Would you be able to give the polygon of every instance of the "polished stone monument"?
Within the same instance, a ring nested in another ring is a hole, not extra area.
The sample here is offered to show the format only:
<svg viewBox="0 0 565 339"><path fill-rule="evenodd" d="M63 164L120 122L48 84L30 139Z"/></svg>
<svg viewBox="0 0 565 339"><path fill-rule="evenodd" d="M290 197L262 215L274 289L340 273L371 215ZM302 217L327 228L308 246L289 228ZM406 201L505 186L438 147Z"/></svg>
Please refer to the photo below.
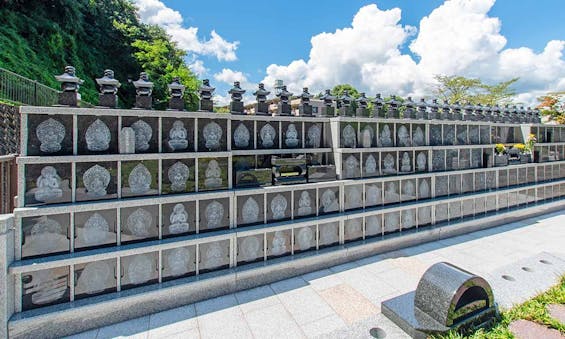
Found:
<svg viewBox="0 0 565 339"><path fill-rule="evenodd" d="M75 67L71 66L66 66L63 74L54 77L61 83L61 91L59 94L59 99L58 101L59 105L71 106L78 107L78 101L79 97L78 90L80 86L84 81L78 78L75 74Z"/></svg>
<svg viewBox="0 0 565 339"><path fill-rule="evenodd" d="M369 100L366 96L364 92L362 92L361 94L360 92L360 97L356 99L357 106L358 106L356 110L356 116L364 117L368 117L369 115L369 110L368 108Z"/></svg>
<svg viewBox="0 0 565 339"><path fill-rule="evenodd" d="M152 109L152 91L154 84L149 81L149 75L145 72L141 72L139 79L133 82L136 89L136 99L134 109Z"/></svg>
<svg viewBox="0 0 565 339"><path fill-rule="evenodd" d="M498 313L491 287L486 280L451 264L444 262L433 264L422 276L415 291L382 302L382 313L390 319L413 338L426 338L432 335L441 335L453 330L464 333L492 325L496 318Z"/></svg>
<svg viewBox="0 0 565 339"><path fill-rule="evenodd" d="M335 116L335 110L334 106L335 96L331 95L331 93L329 89L327 89L323 95L319 98L323 101L324 105L324 108L323 106L321 114L323 116L327 116L331 117Z"/></svg>
<svg viewBox="0 0 565 339"><path fill-rule="evenodd" d="M100 88L99 99L99 106L104 107L112 108L116 108L118 104L117 97L118 88L121 86L120 82L114 78L114 71L109 69L105 69L104 73L102 78L97 78L96 81Z"/></svg>
<svg viewBox="0 0 565 339"><path fill-rule="evenodd" d="M282 86L281 90L277 95L278 99L279 97L279 101L277 109L277 114L279 115L288 116L292 114L292 109L290 103L290 97L294 94L288 91L286 86Z"/></svg>
<svg viewBox="0 0 565 339"><path fill-rule="evenodd" d="M386 117L386 113L384 109L385 102L384 101L380 93L377 93L374 100L373 101L373 117L378 118L384 118Z"/></svg>
<svg viewBox="0 0 565 339"><path fill-rule="evenodd" d="M350 96L347 90L344 90L343 93L339 99L338 103L339 107L338 108L339 116L355 116L355 111L351 105L354 100L354 98Z"/></svg>
<svg viewBox="0 0 565 339"><path fill-rule="evenodd" d="M304 87L302 92L299 97L300 98L299 111L299 115L302 116L312 116L312 107L310 104L310 100L313 96L308 92L308 88Z"/></svg>

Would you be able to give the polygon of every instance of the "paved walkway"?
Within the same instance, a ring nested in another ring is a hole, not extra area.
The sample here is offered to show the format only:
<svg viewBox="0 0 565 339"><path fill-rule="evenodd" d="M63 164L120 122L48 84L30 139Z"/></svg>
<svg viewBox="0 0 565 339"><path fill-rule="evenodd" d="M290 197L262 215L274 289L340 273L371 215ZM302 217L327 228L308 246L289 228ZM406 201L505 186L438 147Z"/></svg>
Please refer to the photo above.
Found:
<svg viewBox="0 0 565 339"><path fill-rule="evenodd" d="M241 292L220 297L105 327L78 335L74 338L239 338L370 338L369 330L376 327L385 332L387 338L408 338L403 332L380 313L380 302L415 289L419 278L430 265L442 261L447 261L484 277L492 284L496 299L505 299L500 303L504 308L533 296L540 290L541 286L519 285L520 295L508 295L501 290L506 289L500 281L502 273L512 264L547 251L565 261L565 211L530 219L466 235L421 245L371 257ZM502 297L496 297L499 289ZM551 277L552 284L556 277Z"/></svg>

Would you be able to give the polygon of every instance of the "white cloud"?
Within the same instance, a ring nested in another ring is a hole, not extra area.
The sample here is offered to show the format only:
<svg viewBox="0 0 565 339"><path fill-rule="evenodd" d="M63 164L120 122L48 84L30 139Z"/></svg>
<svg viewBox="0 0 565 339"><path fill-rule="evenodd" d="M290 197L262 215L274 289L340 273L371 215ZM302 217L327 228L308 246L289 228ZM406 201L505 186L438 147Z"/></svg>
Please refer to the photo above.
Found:
<svg viewBox="0 0 565 339"><path fill-rule="evenodd" d="M198 37L198 27L182 27L183 19L180 13L168 7L161 0L135 0L139 15L142 22L159 25L177 42L179 47L190 53L215 56L219 61L232 61L237 60L236 51L239 45L239 41L230 42L221 37L214 29L211 33L211 38L207 40Z"/></svg>
<svg viewBox="0 0 565 339"><path fill-rule="evenodd" d="M190 62L189 66L190 70L195 74L200 77L206 74L208 70L204 65L202 60L195 59L191 64Z"/></svg>
<svg viewBox="0 0 565 339"><path fill-rule="evenodd" d="M487 15L496 0L447 0L420 21L419 29L400 24L401 12L399 8L380 10L375 4L362 7L353 18L351 26L339 29L332 33L321 33L311 38L311 48L308 60L298 59L286 65L269 65L263 82L271 86L275 79L282 79L291 91L298 92L305 85L314 93L341 83L349 83L370 95L377 93L421 96L429 94L436 74L477 77L488 83L492 83L516 77L521 77L515 87L519 92L518 100L532 105L538 92L565 90L565 61L563 57L565 41L549 41L542 52L538 53L529 48L505 48L507 40L500 32L502 23L499 19ZM416 58L402 53L401 48L407 44Z"/></svg>

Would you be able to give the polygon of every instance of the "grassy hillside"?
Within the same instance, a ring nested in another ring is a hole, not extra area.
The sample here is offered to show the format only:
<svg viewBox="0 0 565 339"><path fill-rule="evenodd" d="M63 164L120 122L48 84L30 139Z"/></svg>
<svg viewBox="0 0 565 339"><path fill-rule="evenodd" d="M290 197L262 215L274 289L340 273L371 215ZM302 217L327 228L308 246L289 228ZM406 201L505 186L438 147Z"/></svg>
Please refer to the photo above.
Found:
<svg viewBox="0 0 565 339"><path fill-rule="evenodd" d="M94 78L102 76L103 70L109 68L114 70L116 77L123 83L120 92L120 101L123 107L131 107L135 94L133 86L127 79L136 80L141 70L146 70L155 83L154 98L161 102L157 107L164 108L167 95L166 84L170 82L174 76L180 76L188 92L195 91L199 83L184 62L184 54L159 27L142 24L136 15L135 6L127 0L0 0L0 66L58 89L59 85L52 75L61 74L65 65L72 65L76 67L78 76L86 81L80 91L84 100L97 104L98 96ZM196 97L187 93L187 104L193 107L196 103Z"/></svg>

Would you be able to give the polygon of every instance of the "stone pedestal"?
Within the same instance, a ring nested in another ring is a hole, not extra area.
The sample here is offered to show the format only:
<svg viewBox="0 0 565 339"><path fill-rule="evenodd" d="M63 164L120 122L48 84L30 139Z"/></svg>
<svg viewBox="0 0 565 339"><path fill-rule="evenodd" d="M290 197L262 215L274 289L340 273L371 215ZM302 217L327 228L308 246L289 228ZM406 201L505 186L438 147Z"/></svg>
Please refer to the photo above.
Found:
<svg viewBox="0 0 565 339"><path fill-rule="evenodd" d="M213 112L213 102L214 101L205 99L199 101L199 111L202 111Z"/></svg>
<svg viewBox="0 0 565 339"><path fill-rule="evenodd" d="M322 115L323 116L327 116L331 117L335 116L335 108L333 107L329 107L325 106L327 107L323 107L321 111Z"/></svg>
<svg viewBox="0 0 565 339"><path fill-rule="evenodd" d="M338 111L339 111L339 116L355 116L355 110L350 106L346 106L344 107L340 107Z"/></svg>
<svg viewBox="0 0 565 339"><path fill-rule="evenodd" d="M368 117L369 115L369 109L367 108L360 107L356 109L356 116L363 117Z"/></svg>
<svg viewBox="0 0 565 339"><path fill-rule="evenodd" d="M106 94L99 94L99 106L104 107L113 108L117 108L118 103L117 96L118 95L105 93Z"/></svg>
<svg viewBox="0 0 565 339"><path fill-rule="evenodd" d="M184 101L182 98L176 97L172 97L169 101L169 109L174 110L183 111L185 108Z"/></svg>
<svg viewBox="0 0 565 339"><path fill-rule="evenodd" d="M288 116L292 114L292 109L290 104L284 103L279 103L277 111L278 116L279 115Z"/></svg>
<svg viewBox="0 0 565 339"><path fill-rule="evenodd" d="M239 101L234 101L230 102L230 112L233 114L244 114L244 106L243 102Z"/></svg>
<svg viewBox="0 0 565 339"><path fill-rule="evenodd" d="M236 170L235 186L238 188L249 187L272 186L272 168L261 169L254 169L240 170Z"/></svg>
<svg viewBox="0 0 565 339"><path fill-rule="evenodd" d="M0 215L0 338L8 338L8 322L14 311L14 297L16 293L14 289L14 279L15 275L8 275L8 266L14 261L14 222L13 215L10 214Z"/></svg>
<svg viewBox="0 0 565 339"><path fill-rule="evenodd" d="M333 165L315 165L313 166L307 166L307 172L308 182L311 183L316 182L333 181L337 179L336 172L336 167Z"/></svg>
<svg viewBox="0 0 565 339"><path fill-rule="evenodd" d="M58 101L59 105L71 106L76 107L78 106L78 93L76 92L63 92L59 93L59 99Z"/></svg>
<svg viewBox="0 0 565 339"><path fill-rule="evenodd" d="M265 102L259 102L254 105L255 109L255 114L258 115L270 115L269 110L269 105Z"/></svg>
<svg viewBox="0 0 565 339"><path fill-rule="evenodd" d="M312 116L312 106L310 105L299 105L299 115L302 116Z"/></svg>
<svg viewBox="0 0 565 339"><path fill-rule="evenodd" d="M136 96L136 100L134 108L137 109L152 109L152 97L150 96L138 96L140 95Z"/></svg>
<svg viewBox="0 0 565 339"><path fill-rule="evenodd" d="M272 171L274 175L274 185L281 185L306 183L306 173L307 175L306 160L300 157L294 158L279 158L274 156L271 158L272 166L273 166Z"/></svg>

